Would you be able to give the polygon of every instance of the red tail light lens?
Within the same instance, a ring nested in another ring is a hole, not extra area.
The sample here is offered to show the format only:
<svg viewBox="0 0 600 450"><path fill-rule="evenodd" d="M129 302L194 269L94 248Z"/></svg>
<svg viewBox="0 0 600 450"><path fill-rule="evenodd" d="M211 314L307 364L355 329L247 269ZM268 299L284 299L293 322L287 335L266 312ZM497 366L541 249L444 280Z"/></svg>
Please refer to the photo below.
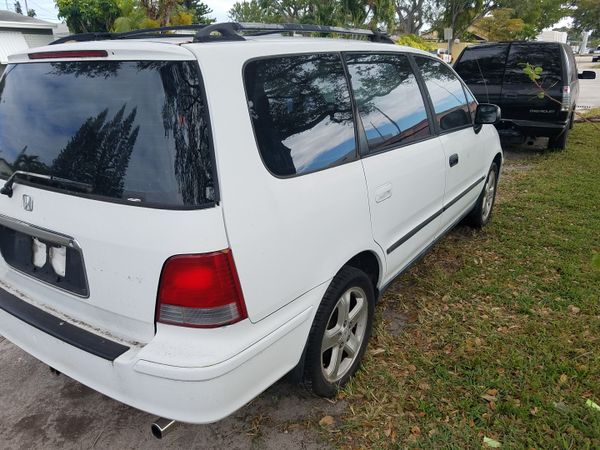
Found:
<svg viewBox="0 0 600 450"><path fill-rule="evenodd" d="M231 324L247 318L247 313L237 273L231 251L227 250L207 254L174 256L166 261L162 271L159 287L156 322L190 327L207 328Z"/></svg>
<svg viewBox="0 0 600 450"><path fill-rule="evenodd" d="M108 56L108 52L104 50L71 50L67 51L60 51L44 52L32 53L28 54L29 59L33 60L44 59L72 58L85 58L106 57Z"/></svg>

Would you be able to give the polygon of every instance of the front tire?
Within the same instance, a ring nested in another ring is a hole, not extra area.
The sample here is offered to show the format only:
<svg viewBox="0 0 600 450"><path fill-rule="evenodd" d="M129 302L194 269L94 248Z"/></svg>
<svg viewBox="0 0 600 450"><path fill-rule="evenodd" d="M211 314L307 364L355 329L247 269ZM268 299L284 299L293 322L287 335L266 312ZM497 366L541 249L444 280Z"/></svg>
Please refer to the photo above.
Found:
<svg viewBox="0 0 600 450"><path fill-rule="evenodd" d="M341 386L347 383L359 368L371 334L374 310L375 296L372 282L364 272L353 267L344 266L334 278L325 294L315 317L308 341L303 378L303 385L317 395L325 397L334 397Z"/></svg>
<svg viewBox="0 0 600 450"><path fill-rule="evenodd" d="M480 195L474 208L467 218L468 223L475 228L481 228L487 224L491 219L492 210L495 202L499 172L499 168L496 162L493 162L488 173L484 187Z"/></svg>

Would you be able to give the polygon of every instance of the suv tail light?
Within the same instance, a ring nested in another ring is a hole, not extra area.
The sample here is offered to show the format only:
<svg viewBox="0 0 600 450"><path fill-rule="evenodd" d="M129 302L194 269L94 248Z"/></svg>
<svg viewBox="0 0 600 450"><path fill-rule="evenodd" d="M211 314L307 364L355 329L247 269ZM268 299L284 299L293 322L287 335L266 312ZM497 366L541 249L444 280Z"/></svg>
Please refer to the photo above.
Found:
<svg viewBox="0 0 600 450"><path fill-rule="evenodd" d="M570 86L563 86L562 91L562 96L561 111L565 112L570 110L571 102L571 93Z"/></svg>
<svg viewBox="0 0 600 450"><path fill-rule="evenodd" d="M157 322L188 327L205 328L217 327L234 323L247 318L247 314L240 284L231 251L227 250L212 253L193 255L182 255L171 257L165 262L162 272L159 285L156 318Z"/></svg>

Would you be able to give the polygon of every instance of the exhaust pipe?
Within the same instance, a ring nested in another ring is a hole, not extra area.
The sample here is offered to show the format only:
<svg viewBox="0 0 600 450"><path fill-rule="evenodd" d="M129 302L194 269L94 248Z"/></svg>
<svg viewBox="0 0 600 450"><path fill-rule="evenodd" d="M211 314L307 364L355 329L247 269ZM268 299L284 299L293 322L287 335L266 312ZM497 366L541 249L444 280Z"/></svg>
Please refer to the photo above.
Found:
<svg viewBox="0 0 600 450"><path fill-rule="evenodd" d="M158 439L162 439L164 437L169 433L176 427L177 423L175 420L168 419L162 418L158 418L151 426L151 431L153 436Z"/></svg>

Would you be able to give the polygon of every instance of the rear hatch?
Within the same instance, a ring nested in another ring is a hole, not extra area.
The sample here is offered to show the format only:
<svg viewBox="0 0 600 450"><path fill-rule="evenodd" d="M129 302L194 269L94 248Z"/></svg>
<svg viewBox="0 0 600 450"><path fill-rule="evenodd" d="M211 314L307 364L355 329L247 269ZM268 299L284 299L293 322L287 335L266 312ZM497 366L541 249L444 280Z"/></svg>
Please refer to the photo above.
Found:
<svg viewBox="0 0 600 450"><path fill-rule="evenodd" d="M47 47L53 52L33 61L25 54L8 66L0 81L0 187L12 176L14 183L0 197L0 279L4 289L16 291L33 303L71 321L126 341L147 342L155 333L155 307L159 280L164 261L175 254L210 252L228 247L218 197L208 115L198 63L187 50L173 45L144 43L133 49L122 43L106 43L101 51L90 50L91 43ZM65 49L84 53L53 54Z"/></svg>
<svg viewBox="0 0 600 450"><path fill-rule="evenodd" d="M457 72L467 84L477 99L481 103L491 103L501 105L501 99L502 83L509 47L509 43L496 43L492 44L477 45L465 48L454 67Z"/></svg>
<svg viewBox="0 0 600 450"><path fill-rule="evenodd" d="M501 95L502 117L506 119L516 119L536 121L551 121L566 120L566 114L561 112L561 103L563 99L563 86L570 84L564 82L562 50L558 44L548 43L528 43L511 43L508 55ZM543 68L537 86L524 71L527 63L534 66ZM546 92L549 96L541 95L542 90Z"/></svg>

